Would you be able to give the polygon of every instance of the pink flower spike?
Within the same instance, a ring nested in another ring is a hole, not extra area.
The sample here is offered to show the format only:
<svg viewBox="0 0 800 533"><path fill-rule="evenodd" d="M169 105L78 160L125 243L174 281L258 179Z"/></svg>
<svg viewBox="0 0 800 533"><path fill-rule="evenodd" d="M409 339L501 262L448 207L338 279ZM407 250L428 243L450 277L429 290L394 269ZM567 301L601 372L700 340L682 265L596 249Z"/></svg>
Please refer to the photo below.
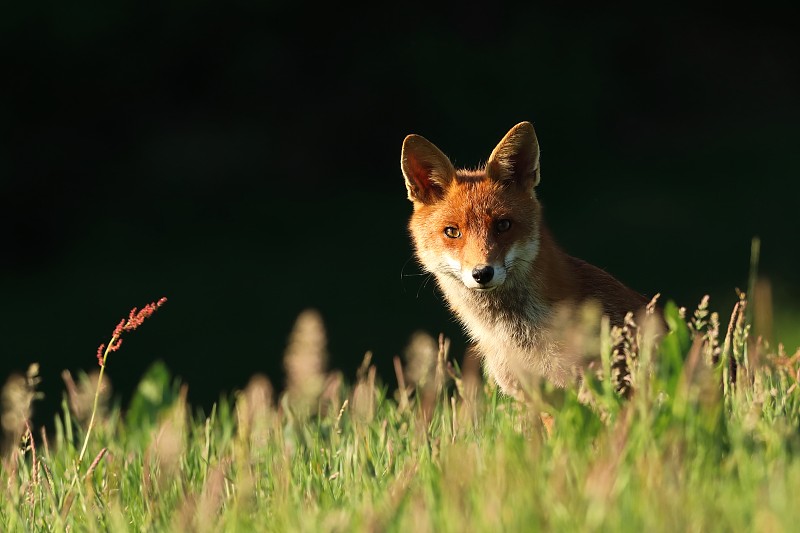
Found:
<svg viewBox="0 0 800 533"><path fill-rule="evenodd" d="M121 335L126 323L126 319L122 319L118 325L115 328L113 332L112 337L117 337L118 339Z"/></svg>
<svg viewBox="0 0 800 533"><path fill-rule="evenodd" d="M98 363L101 367L105 367L104 356L111 352L117 351L121 346L123 333L127 331L132 331L136 329L161 306L168 300L164 296L156 302L153 302L146 305L141 309L134 307L130 312L127 319L122 319L117 325L114 330L109 345L101 344L97 352Z"/></svg>
<svg viewBox="0 0 800 533"><path fill-rule="evenodd" d="M146 305L137 312L137 308L133 308L129 314L129 318L122 328L126 331L132 331L138 328L143 323L145 319L150 317L158 308L166 302L166 298L162 298L156 302L150 303Z"/></svg>

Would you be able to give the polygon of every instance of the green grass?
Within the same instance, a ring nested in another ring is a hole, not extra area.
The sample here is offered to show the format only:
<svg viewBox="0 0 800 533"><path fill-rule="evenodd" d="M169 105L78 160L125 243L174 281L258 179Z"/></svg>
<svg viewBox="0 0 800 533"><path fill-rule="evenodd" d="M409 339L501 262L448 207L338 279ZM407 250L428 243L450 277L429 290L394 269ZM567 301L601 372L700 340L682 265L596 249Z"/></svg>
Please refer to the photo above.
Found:
<svg viewBox="0 0 800 533"><path fill-rule="evenodd" d="M541 530L666 531L795 530L800 522L800 391L796 385L798 361L752 340L741 307L733 316L732 327L704 307L684 319L674 305L665 306L670 333L658 335L648 325L601 331L601 363L597 372L590 372L581 389L553 390L543 383L529 387L527 402L510 401L479 381L473 368L457 369L447 359L447 343L418 335L409 349L402 373L404 392L379 385L367 358L353 385L346 385L337 373L324 373L324 334L314 314L301 317L286 353L289 386L275 401L267 379L256 377L244 391L220 401L209 414L193 411L186 403L186 391L159 362L148 371L125 412L100 400L92 430L88 429L97 375L68 386L62 412L49 435L23 426L5 450L0 471L0 530L5 531L352 531L532 531ZM627 401L616 392L624 378L632 393ZM31 397L34 373L17 388ZM616 372L621 360L630 373Z"/></svg>

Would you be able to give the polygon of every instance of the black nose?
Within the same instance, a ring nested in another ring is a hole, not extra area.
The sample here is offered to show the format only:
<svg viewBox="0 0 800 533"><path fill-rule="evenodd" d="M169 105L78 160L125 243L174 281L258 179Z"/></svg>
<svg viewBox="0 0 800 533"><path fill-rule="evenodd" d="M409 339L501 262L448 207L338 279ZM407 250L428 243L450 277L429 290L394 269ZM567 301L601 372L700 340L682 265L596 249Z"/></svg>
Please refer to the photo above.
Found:
<svg viewBox="0 0 800 533"><path fill-rule="evenodd" d="M485 284L491 281L494 274L494 270L492 266L488 265L478 265L472 270L472 275L476 282L480 284Z"/></svg>

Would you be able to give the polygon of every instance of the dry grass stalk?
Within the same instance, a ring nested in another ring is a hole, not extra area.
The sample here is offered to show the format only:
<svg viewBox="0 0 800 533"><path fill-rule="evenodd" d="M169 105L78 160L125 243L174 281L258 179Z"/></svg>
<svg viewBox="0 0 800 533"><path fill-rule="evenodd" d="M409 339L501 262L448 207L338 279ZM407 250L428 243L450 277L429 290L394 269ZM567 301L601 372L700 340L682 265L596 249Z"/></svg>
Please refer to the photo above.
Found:
<svg viewBox="0 0 800 533"><path fill-rule="evenodd" d="M216 526L221 509L224 502L225 494L225 468L221 465L215 465L211 469L205 482L197 504L196 513L194 517L194 525L195 531L204 532L209 531L217 531Z"/></svg>
<svg viewBox="0 0 800 533"><path fill-rule="evenodd" d="M29 366L25 376L13 374L9 377L0 394L0 402L2 409L0 413L0 425L4 434L3 445L3 454L16 447L26 430L28 422L32 413L32 402L40 397L40 393L36 393L36 387L41 380L38 375L39 369L38 362Z"/></svg>
<svg viewBox="0 0 800 533"><path fill-rule="evenodd" d="M598 301L590 300L578 306L568 305L557 305L551 324L551 332L552 338L560 346L559 350L569 359L576 362L597 360L600 353L599 348L600 324L602 309Z"/></svg>
<svg viewBox="0 0 800 533"><path fill-rule="evenodd" d="M420 414L424 421L429 421L435 401L437 385L440 380L437 376L440 353L443 347L432 337L424 332L418 331L413 334L409 343L404 352L406 361L405 370L405 382L415 389L421 409Z"/></svg>
<svg viewBox="0 0 800 533"><path fill-rule="evenodd" d="M275 424L276 415L273 400L273 387L265 375L257 374L251 378L244 390L237 395L236 412L238 424L237 429L240 439L250 447L258 449L263 447L267 444L271 427Z"/></svg>
<svg viewBox="0 0 800 533"><path fill-rule="evenodd" d="M623 397L628 398L633 394L631 371L639 351L638 338L639 329L633 318L633 312L627 312L622 327L612 326L612 344L611 379L617 392Z"/></svg>
<svg viewBox="0 0 800 533"><path fill-rule="evenodd" d="M587 522L596 527L601 522L604 515L617 495L614 491L619 473L619 467L623 460L633 418L631 409L627 409L617 418L614 427L598 445L599 451L597 459L586 477L584 485L584 490L589 500L589 508L587 512Z"/></svg>
<svg viewBox="0 0 800 533"><path fill-rule="evenodd" d="M324 416L330 413L335 413L339 411L342 405L343 397L344 377L340 371L333 371L326 376L325 383L320 398L319 405L320 415Z"/></svg>
<svg viewBox="0 0 800 533"><path fill-rule="evenodd" d="M743 380L751 380L753 377L750 371L751 367L747 358L747 343L749 335L750 325L746 323L746 315L748 303L745 293L740 293L740 304L738 314L733 331L733 335L731 360L735 362L738 370L733 375L734 377L733 384Z"/></svg>
<svg viewBox="0 0 800 533"><path fill-rule="evenodd" d="M459 411L460 417L459 423L462 428L474 428L478 423L478 414L480 411L480 401L482 397L480 393L482 385L480 356L473 347L466 351L461 369L461 385L459 393L463 400L462 405L462 409Z"/></svg>
<svg viewBox="0 0 800 533"><path fill-rule="evenodd" d="M745 315L746 301L744 293L739 292L739 299L734 306L727 330L721 354L722 359L728 363L723 372L725 386L735 386L738 380L738 372L741 361L737 360L740 351L737 347L737 343L741 338Z"/></svg>
<svg viewBox="0 0 800 533"><path fill-rule="evenodd" d="M191 532L196 531L194 523L197 512L197 497L193 494L187 494L184 498L180 506L173 514L171 520L171 531Z"/></svg>
<svg viewBox="0 0 800 533"><path fill-rule="evenodd" d="M708 363L714 366L718 364L720 360L721 348L719 344L719 330L720 326L719 315L717 312L711 312L710 319L707 328L704 334L705 344L705 358Z"/></svg>
<svg viewBox="0 0 800 533"><path fill-rule="evenodd" d="M465 401L473 404L477 403L478 393L480 390L482 382L481 377L481 367L480 356L474 347L470 347L466 351L461 369L461 379L462 387L460 391L461 396Z"/></svg>
<svg viewBox="0 0 800 533"><path fill-rule="evenodd" d="M395 394L395 397L398 403L398 411L403 412L409 407L409 397L410 391L405 382L404 372L400 358L398 356L394 356L393 361L394 369L398 385L398 388Z"/></svg>
<svg viewBox="0 0 800 533"><path fill-rule="evenodd" d="M184 384L181 388L180 395L169 413L159 425L152 440L149 445L145 454L145 479L151 488L160 490L168 483L173 482L180 468L180 461L186 447L187 403L186 399L188 392L188 387Z"/></svg>
<svg viewBox="0 0 800 533"><path fill-rule="evenodd" d="M709 295L704 295L695 311L691 320L688 325L691 331L692 331L696 334L705 331L708 324L707 320L709 313L708 307L710 298Z"/></svg>
<svg viewBox="0 0 800 533"><path fill-rule="evenodd" d="M405 381L410 387L424 388L434 377L435 366L439 349L437 342L432 336L422 331L416 331L412 336L404 352L405 364Z"/></svg>
<svg viewBox="0 0 800 533"><path fill-rule="evenodd" d="M355 419L364 422L369 422L373 420L376 406L376 392L375 388L376 370L375 366L371 364L372 352L367 352L357 373L357 380L352 392L351 400L352 410Z"/></svg>
<svg viewBox="0 0 800 533"><path fill-rule="evenodd" d="M448 365L448 359L450 343L450 340L441 333L438 338L438 347L436 360L435 383L435 393L438 397L442 392L446 384L448 376L446 372L446 369Z"/></svg>
<svg viewBox="0 0 800 533"><path fill-rule="evenodd" d="M87 376L81 375L77 384L68 370L64 370L61 375L66 387L68 403L72 414L79 423L86 424L90 419L95 395L99 393L99 400L97 408L97 415L102 421L108 410L108 405L112 390L112 386L107 375L103 380L98 392L97 388L99 381L99 372L93 371Z"/></svg>
<svg viewBox="0 0 800 533"><path fill-rule="evenodd" d="M327 349L327 340L323 322L319 313L314 310L306 310L299 315L292 330L284 356L284 365L287 376L287 387L286 392L289 402L295 414L302 416L309 414L316 405L325 384L325 372L328 358Z"/></svg>
<svg viewBox="0 0 800 533"><path fill-rule="evenodd" d="M30 513L29 520L32 524L34 518L35 506L36 489L39 485L39 462L37 457L35 441L33 435L29 422L26 419L25 424L28 447L31 453L31 462L32 466L30 483L28 487L28 502L30 506Z"/></svg>

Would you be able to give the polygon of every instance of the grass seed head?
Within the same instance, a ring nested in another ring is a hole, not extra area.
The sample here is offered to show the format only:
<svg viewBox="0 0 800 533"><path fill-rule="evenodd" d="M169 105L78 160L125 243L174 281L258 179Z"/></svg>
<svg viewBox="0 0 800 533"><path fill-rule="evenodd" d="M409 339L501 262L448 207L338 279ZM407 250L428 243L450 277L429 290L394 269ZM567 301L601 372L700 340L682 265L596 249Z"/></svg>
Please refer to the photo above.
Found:
<svg viewBox="0 0 800 533"><path fill-rule="evenodd" d="M14 374L9 377L0 394L0 425L5 436L5 446L11 446L18 442L21 436L26 429L26 425L32 413L32 404L34 400L39 398L40 394L36 392L36 387L41 380L38 375L39 365L35 363L30 365L25 376Z"/></svg>
<svg viewBox="0 0 800 533"><path fill-rule="evenodd" d="M376 391L375 386L376 374L376 370L375 366L370 364L372 355L371 352L367 352L358 373L356 383L353 389L351 401L353 414L358 419L365 422L370 422L374 418L376 405Z"/></svg>
<svg viewBox="0 0 800 533"><path fill-rule="evenodd" d="M299 315L292 330L284 356L284 365L287 377L287 393L291 404L299 411L307 411L315 404L323 390L328 356L326 333L321 315L315 310L306 310Z"/></svg>
<svg viewBox="0 0 800 533"><path fill-rule="evenodd" d="M404 354L406 362L405 369L405 378L408 385L423 388L433 378L439 350L439 346L436 340L428 334L422 331L417 331L412 336L405 350Z"/></svg>
<svg viewBox="0 0 800 533"><path fill-rule="evenodd" d="M62 372L62 379L66 385L68 403L72 413L79 422L83 423L88 422L92 410L94 397L97 392L99 372L95 371L87 375L80 375L77 384L74 380L71 374L67 369ZM99 393L98 411L97 415L102 418L108 410L108 404L112 391L112 386L107 375L101 383Z"/></svg>
<svg viewBox="0 0 800 533"><path fill-rule="evenodd" d="M273 388L267 377L258 373L251 378L246 388L237 395L236 408L239 436L256 448L263 447L267 442L269 434L269 429L272 425L275 414L273 399Z"/></svg>

